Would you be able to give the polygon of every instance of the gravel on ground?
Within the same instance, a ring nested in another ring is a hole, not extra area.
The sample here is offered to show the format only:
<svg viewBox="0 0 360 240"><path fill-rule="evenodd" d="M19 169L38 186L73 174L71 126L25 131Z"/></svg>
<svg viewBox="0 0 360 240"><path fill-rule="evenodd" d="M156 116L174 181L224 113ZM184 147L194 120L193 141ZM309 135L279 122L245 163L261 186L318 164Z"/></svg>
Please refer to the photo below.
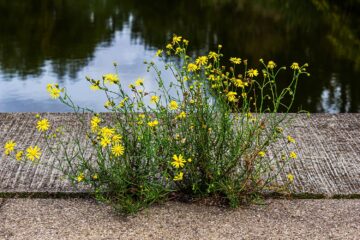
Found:
<svg viewBox="0 0 360 240"><path fill-rule="evenodd" d="M149 208L133 216L126 217L116 214L112 208L94 200L77 198L65 199L6 198L2 198L0 202L0 239L123 239L259 239L360 239L360 199L331 199L305 200L295 199L291 200L273 199L268 199L264 205L254 205L233 209L227 209L211 206L174 202L169 202Z"/></svg>

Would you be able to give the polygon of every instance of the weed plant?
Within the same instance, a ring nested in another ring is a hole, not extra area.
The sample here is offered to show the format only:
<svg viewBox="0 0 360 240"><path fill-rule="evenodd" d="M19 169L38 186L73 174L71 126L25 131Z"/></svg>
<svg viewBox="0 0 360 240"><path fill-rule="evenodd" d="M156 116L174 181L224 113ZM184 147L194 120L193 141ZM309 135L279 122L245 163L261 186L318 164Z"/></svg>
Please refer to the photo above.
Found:
<svg viewBox="0 0 360 240"><path fill-rule="evenodd" d="M283 133L283 128L289 119L288 114L294 100L299 76L306 73L307 64L300 66L297 62L290 65L293 75L284 89L277 89L277 75L286 67L277 68L274 61L265 62L261 60L262 70L249 68L247 61L234 57L230 58L230 67L224 67L221 62L223 58L220 44L217 50L202 56L194 57L188 55L187 50L189 42L181 37L174 35L171 41L164 50L158 50L155 57L166 58L165 70L172 73L174 80L170 82L162 77L161 69L153 62L145 62L148 71L154 72L158 89L154 92L145 90L144 79L138 79L128 86L124 86L118 75L116 63L114 73L105 74L101 79L86 78L91 88L97 91L103 91L107 98L105 105L110 113L97 113L74 104L66 90L55 84L48 84L47 90L52 98L57 99L74 110L79 123L78 131L65 134L67 126L54 127L48 119L38 115L37 129L46 141L46 150L60 161L61 170L75 184L84 184L90 187L97 199L107 202L123 213L134 213L154 203L174 197L186 196L192 198L219 197L224 200L232 207L236 207L244 201L249 201L262 192L281 188L276 182L278 175L282 173L287 162L297 158L296 153L285 147L271 152L272 146L281 142L287 145L296 145L294 138ZM26 150L17 149L15 141L8 141L5 145L5 154L18 160L39 162L42 152L39 146L29 146ZM291 173L287 175L287 182L292 182L294 177ZM281 109L283 114L276 114Z"/></svg>

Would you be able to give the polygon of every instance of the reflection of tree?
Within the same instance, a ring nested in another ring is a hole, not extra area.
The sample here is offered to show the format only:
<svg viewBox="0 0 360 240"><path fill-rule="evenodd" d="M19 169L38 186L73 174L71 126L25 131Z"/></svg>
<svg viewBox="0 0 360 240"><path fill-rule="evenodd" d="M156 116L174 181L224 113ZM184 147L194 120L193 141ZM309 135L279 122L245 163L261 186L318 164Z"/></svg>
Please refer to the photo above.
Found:
<svg viewBox="0 0 360 240"><path fill-rule="evenodd" d="M359 40L360 31L359 27L360 23L360 19L358 15L360 11L360 6L358 6L358 9L353 11L349 11L349 7L353 6L348 4L356 1L340 1L340 3L336 5L332 4L328 1L324 0L312 0L316 8L322 13L325 20L326 24L330 25L331 30L328 34L327 37L331 43L337 55L354 62L356 70L360 71L360 38Z"/></svg>
<svg viewBox="0 0 360 240"><path fill-rule="evenodd" d="M329 82L333 73L337 73L338 79L343 93L351 85L351 104L350 111L357 111L356 106L360 104L359 99L356 92L360 92L359 85L353 81L348 80L351 74L355 75L357 70L352 66L357 65L359 34L353 30L358 26L348 19L357 19L356 16L342 21L342 15L357 15L357 9L348 6L358 6L355 1L348 0L341 3L329 0L337 10L338 25L334 27L329 13L318 8L316 0L300 1L272 0L209 0L195 1L191 0L175 1L162 0L154 1L134 1L128 0L128 7L134 18L131 31L133 39L140 40L147 46L151 48L163 47L165 39L169 39L172 33L178 33L187 37L191 41L193 50L200 53L214 47L219 43L223 43L225 57L239 56L248 57L251 63L256 63L259 58L274 59L283 64L293 61L303 62L308 61L311 67L312 78L301 83L296 105L311 111L325 111L315 103L320 102L324 86L329 86ZM339 62L350 66L340 66ZM318 0L329 4L326 0ZM340 42L335 46L335 40ZM351 38L353 43L348 44ZM344 93L341 98L345 98Z"/></svg>
<svg viewBox="0 0 360 240"><path fill-rule="evenodd" d="M96 46L100 43L111 44L114 32L121 29L131 19L131 37L133 41L142 42L148 49L161 48L173 33L181 34L190 40L193 52L201 53L213 48L220 43L224 45L223 51L226 57L234 56L247 57L253 65L260 58L273 59L282 64L297 61L310 63L312 78L302 82L296 104L310 111L319 111L316 103L320 102L324 86L329 86L330 78L335 72L342 89L350 89L351 111L357 111L355 106L360 105L360 100L357 94L360 90L360 85L352 79L359 73L360 60L359 47L359 0L336 1L332 0L311 0L299 1L277 0L184 0L180 1L164 0L149 1L143 0L75 0L13 0L0 2L0 67L7 73L17 73L24 77L29 74L40 74L45 61L49 60L54 70L60 77L67 75L75 78L77 72L91 60ZM285 76L279 82L286 80Z"/></svg>
<svg viewBox="0 0 360 240"><path fill-rule="evenodd" d="M5 72L12 73L18 73L25 76L29 74L39 75L45 60L50 60L55 72L60 76L68 75L75 77L77 72L86 65L91 58L95 48L99 42L106 42L110 43L115 28L121 28L124 21L128 19L127 13L123 11L114 11L114 1L101 1L41 0L24 1L18 0L11 1L0 1L0 65ZM109 19L113 19L113 25L109 24Z"/></svg>

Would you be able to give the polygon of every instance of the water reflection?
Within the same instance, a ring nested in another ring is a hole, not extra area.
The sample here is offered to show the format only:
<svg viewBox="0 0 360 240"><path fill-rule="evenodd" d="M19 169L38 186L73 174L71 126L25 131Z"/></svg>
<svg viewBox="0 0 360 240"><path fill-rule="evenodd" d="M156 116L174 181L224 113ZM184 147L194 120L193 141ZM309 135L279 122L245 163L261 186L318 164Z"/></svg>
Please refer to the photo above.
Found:
<svg viewBox="0 0 360 240"><path fill-rule="evenodd" d="M248 58L251 63L256 64L259 58L274 59L280 64L290 63L295 60L310 63L311 78L301 81L294 110L301 108L314 112L360 112L360 64L359 21L360 3L356 0L339 1L323 0L290 1L280 0L191 0L176 1L160 0L156 1L134 0L80 0L76 1L64 0L38 0L26 1L16 0L10 1L0 0L0 111L68 111L62 106L49 101L43 90L46 83L58 80L68 87L77 102L101 110L104 98L100 96L88 97L90 93L84 79L85 75L98 76L112 70L112 62L117 61L120 65L120 76L126 81L131 81L140 76L151 78L142 65L143 59L152 58L155 49L163 46L173 33L178 33L187 37L191 41L193 53L201 53L215 47L219 43L223 44L225 57L239 56ZM279 84L288 80L284 74Z"/></svg>

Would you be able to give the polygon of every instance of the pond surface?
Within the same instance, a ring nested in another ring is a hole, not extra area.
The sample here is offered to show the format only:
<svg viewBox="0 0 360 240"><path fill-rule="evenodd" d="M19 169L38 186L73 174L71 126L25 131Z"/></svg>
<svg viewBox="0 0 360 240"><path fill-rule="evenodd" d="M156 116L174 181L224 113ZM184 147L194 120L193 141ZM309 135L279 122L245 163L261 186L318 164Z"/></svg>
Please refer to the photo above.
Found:
<svg viewBox="0 0 360 240"><path fill-rule="evenodd" d="M71 110L56 101L50 100L45 90L46 83L57 82L68 89L77 104L89 107L97 111L103 111L104 96L90 90L84 76L100 78L103 73L113 72L113 62L119 63L119 74L122 81L130 83L139 77L144 78L148 88L156 87L151 73L147 73L143 61L152 59L157 49L162 48L175 32L190 40L191 52L200 54L213 49L219 44L223 44L223 52L226 58L237 56L249 60L249 64L255 67L259 66L258 59L274 60L280 65L288 65L295 61L309 64L310 77L301 79L293 112L302 109L312 112L360 112L360 17L360 2L356 0L339 1L329 0L305 0L301 1L269 0L185 0L181 1L161 0L152 1L144 0L34 0L30 1L16 0L8 1L0 0L0 112L62 112ZM287 81L285 74L279 81Z"/></svg>

